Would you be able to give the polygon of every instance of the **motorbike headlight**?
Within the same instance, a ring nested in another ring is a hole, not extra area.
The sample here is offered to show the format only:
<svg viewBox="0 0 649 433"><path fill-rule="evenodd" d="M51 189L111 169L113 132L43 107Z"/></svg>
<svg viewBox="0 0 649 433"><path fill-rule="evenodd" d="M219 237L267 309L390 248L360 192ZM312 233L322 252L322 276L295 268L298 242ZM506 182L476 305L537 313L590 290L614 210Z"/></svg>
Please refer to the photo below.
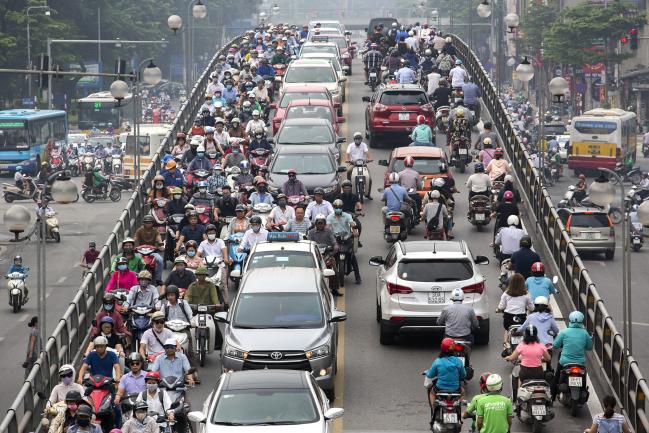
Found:
<svg viewBox="0 0 649 433"><path fill-rule="evenodd" d="M247 359L248 355L248 353L236 347L226 344L224 349L225 353L225 355L231 357L231 358L242 359Z"/></svg>
<svg viewBox="0 0 649 433"><path fill-rule="evenodd" d="M330 346L327 344L320 346L306 352L305 355L308 359L316 359L328 356L330 352Z"/></svg>
<svg viewBox="0 0 649 433"><path fill-rule="evenodd" d="M330 194L336 191L336 186L331 186L329 187L324 188L324 193L326 194Z"/></svg>

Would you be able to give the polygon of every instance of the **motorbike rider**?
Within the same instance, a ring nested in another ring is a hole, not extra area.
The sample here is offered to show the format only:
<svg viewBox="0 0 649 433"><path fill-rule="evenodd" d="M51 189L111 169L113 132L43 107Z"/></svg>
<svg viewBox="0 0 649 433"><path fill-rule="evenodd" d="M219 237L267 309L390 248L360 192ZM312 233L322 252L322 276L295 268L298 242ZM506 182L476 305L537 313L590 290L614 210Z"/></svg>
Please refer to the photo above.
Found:
<svg viewBox="0 0 649 433"><path fill-rule="evenodd" d="M204 129L202 125L202 118L201 116L197 116L194 120L192 127L190 130L189 135L192 136L199 135L203 135L204 133Z"/></svg>
<svg viewBox="0 0 649 433"><path fill-rule="evenodd" d="M214 208L214 196L208 192L208 183L205 179L197 183L197 192L195 192L190 200L190 204L192 204L195 206L200 205L204 205ZM213 212L215 219L216 217L216 212Z"/></svg>
<svg viewBox="0 0 649 433"><path fill-rule="evenodd" d="M399 84L414 84L416 81L416 76L414 70L410 68L410 63L406 60L402 60L402 66L396 72L395 77Z"/></svg>
<svg viewBox="0 0 649 433"><path fill-rule="evenodd" d="M147 270L143 270L138 275L138 285L133 286L130 291L124 304L125 308L131 308L141 306L155 308L159 295L158 290L155 286L151 284L152 280L151 273Z"/></svg>
<svg viewBox="0 0 649 433"><path fill-rule="evenodd" d="M102 302L102 309L95 315L94 324L91 330L92 335L98 332L98 325L104 317L108 317L112 318L114 323L116 332L129 337L131 333L125 325L124 320L120 312L116 311L115 307L116 299L114 294L110 293L105 293Z"/></svg>
<svg viewBox="0 0 649 433"><path fill-rule="evenodd" d="M450 140L452 152L455 152L458 145L461 140L466 140L467 137L470 137L470 132L471 128L469 123L465 116L465 110L462 106L455 109L455 118L450 121L450 132L451 140Z"/></svg>
<svg viewBox="0 0 649 433"><path fill-rule="evenodd" d="M254 177L250 172L250 164L246 159L239 164L240 171L239 175L234 176L234 181L236 186L247 185L252 185Z"/></svg>
<svg viewBox="0 0 649 433"><path fill-rule="evenodd" d="M363 204L359 200L357 195L352 192L352 183L348 180L344 180L341 185L341 191L337 198L341 200L343 204L343 211L351 215L358 231L359 243L359 247L363 247L360 241L360 236L362 232L362 227L359 219L356 215L363 215Z"/></svg>
<svg viewBox="0 0 649 433"><path fill-rule="evenodd" d="M187 171L192 172L200 170L204 170L209 171L211 170L211 165L210 160L206 158L205 153L205 148L203 145L199 145L197 149L196 157L190 162L187 168Z"/></svg>
<svg viewBox="0 0 649 433"><path fill-rule="evenodd" d="M206 268L202 267L197 269L196 274L197 280L188 286L184 299L189 305L195 305L202 304L223 306L226 301L225 295L219 286L217 286L207 279L208 274Z"/></svg>
<svg viewBox="0 0 649 433"><path fill-rule="evenodd" d="M125 257L120 257L115 264L116 266L116 270L112 272L111 276L104 290L105 292L109 292L115 289L124 289L128 290L138 283L137 278L137 274L130 269L128 265L128 259Z"/></svg>
<svg viewBox="0 0 649 433"><path fill-rule="evenodd" d="M156 417L160 416L172 418L168 411L172 403L165 389L159 387L160 377L160 373L156 371L148 371L145 376L145 390L138 395L136 401L136 408L138 403L143 403L148 405L147 409L147 413Z"/></svg>
<svg viewBox="0 0 649 433"><path fill-rule="evenodd" d="M426 386L430 383L429 395L428 393L430 408L436 408L436 392L447 392L463 394L462 382L466 377L466 371L464 362L454 355L455 342L452 338L446 337L441 341L439 357L434 360L429 369L424 372L427 379ZM435 377L437 382L432 383ZM433 421L431 419L431 430Z"/></svg>
<svg viewBox="0 0 649 433"><path fill-rule="evenodd" d="M222 148L220 151L219 149L219 145L215 139L214 134L215 128L210 126L205 127L205 138L203 141L203 145L207 153L219 151L223 154Z"/></svg>
<svg viewBox="0 0 649 433"><path fill-rule="evenodd" d="M49 411L47 408L44 415L54 415L54 416L49 425L48 433L62 433L67 432L68 428L75 424L79 407L88 404L82 399L83 388L81 385L74 383L75 386L81 388L81 392L77 389L69 391L53 406L48 405Z"/></svg>
<svg viewBox="0 0 649 433"><path fill-rule="evenodd" d="M151 319L152 327L146 330L141 337L139 352L143 359L151 361L155 357L164 352L163 343L164 342L173 337L173 333L164 326L165 322L165 318L163 313L159 311L155 311L150 317Z"/></svg>
<svg viewBox="0 0 649 433"><path fill-rule="evenodd" d="M44 161L43 161L40 166L39 171L37 177L37 183L47 185L48 183L49 178L52 173L49 163L50 162Z"/></svg>
<svg viewBox="0 0 649 433"><path fill-rule="evenodd" d="M573 198L578 204L588 196L587 189L586 177L584 174L580 174L573 194Z"/></svg>
<svg viewBox="0 0 649 433"><path fill-rule="evenodd" d="M504 184L499 193L498 194L497 200L502 203L504 200L504 196L510 191L513 195L513 203L516 205L522 203L520 192L515 188L514 184L514 180L513 176L508 174L504 179Z"/></svg>
<svg viewBox="0 0 649 433"><path fill-rule="evenodd" d="M24 180L25 176L23 173L23 168L20 164L15 167L14 181L17 188L21 191L23 195L28 196L30 195L31 185Z"/></svg>
<svg viewBox="0 0 649 433"><path fill-rule="evenodd" d="M182 257L177 257L174 261L174 269L170 273L161 288L161 294L166 293L166 288L171 285L184 289L187 289L190 284L196 280L195 273L186 269L186 260Z"/></svg>
<svg viewBox="0 0 649 433"><path fill-rule="evenodd" d="M104 193L108 185L108 179L101 174L101 170L100 166L96 165L93 169L92 174L92 186L94 190L99 192L100 195Z"/></svg>
<svg viewBox="0 0 649 433"><path fill-rule="evenodd" d="M512 402L508 397L501 395L503 383L501 376L497 374L490 374L486 380L486 386L488 393L478 400L476 411L476 430L485 433L508 432L511 428L513 411Z"/></svg>
<svg viewBox="0 0 649 433"><path fill-rule="evenodd" d="M165 199L169 198L168 190L164 185L165 180L164 176L159 174L154 177L153 182L153 188L149 191L147 199L147 203L150 204L155 200L159 198L165 198Z"/></svg>
<svg viewBox="0 0 649 433"><path fill-rule="evenodd" d="M498 258L501 262L510 257L519 249L521 240L527 234L525 230L519 227L520 223L519 217L515 215L510 215L507 219L507 226L499 230L495 238L494 243L500 247Z"/></svg>
<svg viewBox="0 0 649 433"><path fill-rule="evenodd" d="M111 267L111 271L115 271L117 268L118 259L122 258L126 258L129 269L134 272L138 272L145 269L146 265L141 256L135 252L135 239L127 237L122 241L121 245L122 249L122 253L117 255L113 260Z"/></svg>
<svg viewBox="0 0 649 433"><path fill-rule="evenodd" d="M228 185L226 176L224 176L223 171L221 164L217 162L212 168L212 173L206 180L208 187L208 192L211 194L217 194L218 189Z"/></svg>
<svg viewBox="0 0 649 433"><path fill-rule="evenodd" d="M495 217L496 219L494 227L494 236L498 231L499 229L508 225L508 221L509 217L513 215L519 217L519 211L518 207L514 201L514 195L512 191L506 191L502 197L502 201L499 201L497 207L492 213L492 217ZM520 229L520 220L518 226Z"/></svg>
<svg viewBox="0 0 649 433"><path fill-rule="evenodd" d="M288 197L295 196L309 196L305 186L301 181L297 179L297 171L292 168L287 171L288 180L282 185L281 191Z"/></svg>
<svg viewBox="0 0 649 433"><path fill-rule="evenodd" d="M348 269L343 271L348 274L353 270L355 277L355 284L360 285L361 279L357 259L353 249L353 237L358 235L355 225L351 215L343 211L343 201L337 198L333 203L334 213L327 216L326 219L327 225L335 235L343 234L343 238L347 238L344 245L339 245L339 250L347 251L349 259L347 263ZM339 272L344 270L339 269Z"/></svg>
<svg viewBox="0 0 649 433"><path fill-rule="evenodd" d="M222 188L222 196L217 199L215 203L215 218L221 222L225 222L219 220L229 217L235 217L235 210L238 204L237 198L232 195L231 191L231 187L228 185L224 185Z"/></svg>
<svg viewBox="0 0 649 433"><path fill-rule="evenodd" d="M411 156L406 156L404 159L404 170L398 172L399 178L399 185L406 189L407 192L413 190L416 191L423 189L423 182L419 173L411 167L414 167L415 159ZM410 195L412 195L416 204L415 207L415 211L418 212L421 210L421 199L418 194L415 193Z"/></svg>
<svg viewBox="0 0 649 433"><path fill-rule="evenodd" d="M226 170L231 167L238 167L241 162L245 160L245 155L241 152L240 145L236 143L232 143L230 149L230 153L227 154L223 160L223 165Z"/></svg>
<svg viewBox="0 0 649 433"><path fill-rule="evenodd" d="M482 142L482 150L480 150L477 159L485 166L489 164L494 157L495 153L495 149L493 147L492 142L492 138L486 137Z"/></svg>
<svg viewBox="0 0 649 433"><path fill-rule="evenodd" d="M491 193L491 180L489 176L484 172L484 168L483 164L478 162L474 164L474 173L467 180L466 184L468 191L469 202L473 196L478 195L484 195L489 197Z"/></svg>
<svg viewBox="0 0 649 433"><path fill-rule="evenodd" d="M284 229L289 232L297 232L306 235L311 225L310 221L304 218L305 214L305 208L302 206L297 206L295 209L295 217L292 219L290 219ZM360 241L359 244L360 247Z"/></svg>
<svg viewBox="0 0 649 433"><path fill-rule="evenodd" d="M468 304L463 304L464 296L464 292L459 288L454 288L451 294L451 299L452 303L444 308L436 322L437 326L445 326L444 336L449 338L468 341L473 344L474 338L473 333L479 329L479 323L473 307ZM467 357L467 365L470 363Z"/></svg>
<svg viewBox="0 0 649 433"><path fill-rule="evenodd" d="M99 375L112 378L118 383L121 377L121 368L118 356L113 352L107 350L108 344L108 340L103 336L98 336L93 340L94 346L94 350L86 355L79 372L77 383L82 384L87 370L90 375Z"/></svg>
<svg viewBox="0 0 649 433"><path fill-rule="evenodd" d="M68 402L68 393L73 392L79 393L79 401L81 398L81 394L85 391L82 385L75 383L75 370L73 365L69 364L64 364L59 369L58 373L60 382L54 386L47 401L47 405L48 407L64 401Z"/></svg>
<svg viewBox="0 0 649 433"><path fill-rule="evenodd" d="M424 238L427 238L431 236L433 232L441 233L441 239L446 241L446 233L445 229L448 216L448 211L445 205L441 201L441 193L437 190L431 190L429 197L430 201L424 206L421 215L426 225L426 233ZM434 221L437 216L437 225Z"/></svg>
<svg viewBox="0 0 649 433"><path fill-rule="evenodd" d="M378 45L375 43L370 43L370 50L365 53L362 60L364 64L365 78L366 80L364 84L367 85L369 84L369 74L370 70L376 71L377 77L377 83L381 82L381 65L383 61L383 56L378 49Z"/></svg>
<svg viewBox="0 0 649 433"><path fill-rule="evenodd" d="M157 433L159 429L157 421L154 417L148 415L149 406L147 401L141 400L138 399L134 404L133 409L133 417L129 418L124 424L121 429L121 433Z"/></svg>
<svg viewBox="0 0 649 433"><path fill-rule="evenodd" d="M338 251L339 247L336 242L332 229L327 226L327 217L323 214L317 214L314 218L314 223L313 227L307 231L307 239L314 242L318 245L325 245L334 253ZM332 289L332 294L335 296L343 296L337 289ZM346 272L346 270L339 269L338 272Z"/></svg>
<svg viewBox="0 0 649 433"><path fill-rule="evenodd" d="M86 404L81 404L83 405L78 406L76 413L76 419L74 423L67 428L67 433L102 433L102 430L99 424L92 423L91 420L93 415L93 411L91 407Z"/></svg>
<svg viewBox="0 0 649 433"><path fill-rule="evenodd" d="M473 111L476 119L480 119L480 110L481 106L480 104L481 92L479 88L467 75L466 81L462 87L464 104L469 110Z"/></svg>
<svg viewBox="0 0 649 433"><path fill-rule="evenodd" d="M426 117L420 114L417 118L417 126L415 127L410 135L411 140L412 140L414 145L434 145L434 136L430 127L426 123Z"/></svg>
<svg viewBox="0 0 649 433"><path fill-rule="evenodd" d="M184 179L181 171L177 168L177 164L175 160L169 160L165 165L165 169L164 173L161 173L164 178L164 183L166 188L172 188L177 187L182 188L184 183ZM187 154L192 153L190 151L184 153L183 159Z"/></svg>
<svg viewBox="0 0 649 433"><path fill-rule="evenodd" d="M269 231L275 229L282 231L285 225L287 224L289 220L295 218L295 212L292 206L288 206L287 198L285 194L281 193L277 197L277 205L272 209L267 218L266 227Z"/></svg>
<svg viewBox="0 0 649 433"><path fill-rule="evenodd" d="M197 252L199 257L203 258L210 257L215 257L229 264L230 260L228 256L226 245L222 240L218 238L217 227L211 224L206 227L206 239L199 244Z"/></svg>
<svg viewBox="0 0 649 433"><path fill-rule="evenodd" d="M176 142L171 152L171 156L182 156L188 149L189 151L189 146L186 141L186 135L182 132L178 132L176 135Z"/></svg>
<svg viewBox="0 0 649 433"><path fill-rule="evenodd" d="M517 333L521 333L525 331L528 326L535 326L538 330L538 336L541 343L546 344L552 344L554 340L554 335L558 334L559 330L558 326L549 308L549 301L547 297L543 296L539 296L534 299L534 309L532 313L528 315L524 323L517 329Z"/></svg>
<svg viewBox="0 0 649 433"><path fill-rule="evenodd" d="M183 227L180 231L180 236L177 243L176 248L176 252L180 251L180 249L186 241L192 240L198 243L202 241L204 237L205 230L205 226L199 222L198 215L195 211L191 211L189 215L188 220L189 224Z"/></svg>
<svg viewBox="0 0 649 433"><path fill-rule="evenodd" d="M383 192L381 199L386 204L382 209L382 213L385 217L386 212L403 212L407 214L409 219L413 217L412 205L415 203L408 195L407 190L400 185L400 177L398 173L394 172L389 175L388 179L390 184Z"/></svg>
<svg viewBox="0 0 649 433"><path fill-rule="evenodd" d="M487 394L487 389L486 384L487 378L493 373L489 372L483 372L480 376L479 380L480 394L475 395L467 406L466 410L462 415L462 419L473 418L471 425L469 428L469 432L477 432L475 422L477 406L479 401L483 397Z"/></svg>
<svg viewBox="0 0 649 433"><path fill-rule="evenodd" d="M591 336L583 326L584 314L579 311L574 311L569 314L569 322L568 327L559 332L554 340L553 345L553 349L561 349L561 352L555 373L552 385L552 400L554 401L558 393L558 387L563 373L563 367L569 364L584 366L586 365L586 356L585 352L593 349L593 341Z"/></svg>
<svg viewBox="0 0 649 433"><path fill-rule="evenodd" d="M641 180L639 184L638 185L639 189L638 189L637 193L641 198L644 201L648 196L649 198L649 173L643 171ZM645 135L649 134L649 132L648 131Z"/></svg>
<svg viewBox="0 0 649 433"><path fill-rule="evenodd" d="M28 276L28 272L29 268L23 266L23 261L22 256L18 255L13 258L13 265L9 268L9 273L14 273L14 272L22 274L26 277ZM28 299L28 290L27 285L24 285L24 297L23 304L27 303Z"/></svg>
<svg viewBox="0 0 649 433"><path fill-rule="evenodd" d="M451 78L451 86L454 88L462 88L468 79L468 72L462 66L462 61L459 59L455 60L455 65L449 72L449 78Z"/></svg>
<svg viewBox="0 0 649 433"><path fill-rule="evenodd" d="M511 257L511 266L514 271L519 273L526 279L531 275L531 268L534 263L541 261L540 256L536 252L531 249L532 245L532 241L530 235L526 235L521 238L519 243L520 249L513 253Z"/></svg>
<svg viewBox="0 0 649 433"><path fill-rule="evenodd" d="M500 147L497 133L493 131L493 124L487 121L483 125L484 131L480 133L474 145L475 149L481 150L485 146L483 146L486 139L489 138L493 147L493 145Z"/></svg>
<svg viewBox="0 0 649 433"><path fill-rule="evenodd" d="M254 180L254 184L256 191L251 194L249 198L251 203L253 206L257 204L262 203L273 204L273 198L272 194L268 192L268 187L266 179L260 176L256 176Z"/></svg>
<svg viewBox="0 0 649 433"><path fill-rule="evenodd" d="M98 331L94 334L92 334L92 339L101 336L105 337L108 342L108 348L114 349L120 358L124 358L125 356L124 348L121 337L116 331L113 319L107 316L101 319ZM87 356L94 348L94 344L92 340L86 349L84 356Z"/></svg>
<svg viewBox="0 0 649 433"><path fill-rule="evenodd" d="M246 215L246 207L241 204L237 204L235 208L235 218L232 219L228 227L228 231L230 234L239 233L245 233L249 228L249 219Z"/></svg>
<svg viewBox="0 0 649 433"><path fill-rule="evenodd" d="M215 125L214 138L216 145L216 151L220 152L222 156L229 153L230 141L230 136L225 127L225 121L222 117L218 117L215 121Z"/></svg>
<svg viewBox="0 0 649 433"><path fill-rule="evenodd" d="M171 200L168 201L166 205L165 212L166 215L182 214L186 211L184 209L187 203L183 197L183 190L179 187L175 187L171 189Z"/></svg>
<svg viewBox="0 0 649 433"><path fill-rule="evenodd" d="M248 142L247 135L245 130L245 126L242 123L241 118L237 117L233 117L230 123L230 127L228 129L228 133L231 138L239 138L243 139L243 142L246 143Z"/></svg>
<svg viewBox="0 0 649 433"><path fill-rule="evenodd" d="M494 153L494 157L489 163L486 168L486 171L489 175L492 181L500 180L504 180L504 176L509 173L510 173L511 169L508 162L503 158L504 153L502 148L496 148Z"/></svg>
<svg viewBox="0 0 649 433"><path fill-rule="evenodd" d="M134 235L134 239L137 245L137 246L146 245L150 245L160 249L163 245L160 233L156 227L154 227L155 221L154 217L150 214L144 216L142 220L143 224L140 228L137 229ZM162 281L162 272L164 265L164 261L162 255L158 252L154 252L152 255L155 261L155 279L157 285Z"/></svg>
<svg viewBox="0 0 649 433"><path fill-rule="evenodd" d="M532 264L531 269L532 275L526 279L525 284L529 292L531 298L535 299L540 296L550 299L550 296L559 292L550 278L545 277L545 267L543 263L539 261Z"/></svg>
<svg viewBox="0 0 649 433"><path fill-rule="evenodd" d="M390 51L388 56L383 59L383 66L387 66L386 67L388 71L388 75L394 74L400 66L401 62L400 63L401 58L399 57L397 49L393 47Z"/></svg>
<svg viewBox="0 0 649 433"><path fill-rule="evenodd" d="M353 135L353 143L350 142L345 153L345 161L349 166L347 172L347 179L351 181L351 176L355 167L354 162L357 160L363 160L366 164L370 162L372 158L367 145L363 140L363 135L360 131L356 131ZM366 198L372 200L371 195L372 180L370 176L368 185Z"/></svg>
<svg viewBox="0 0 649 433"><path fill-rule="evenodd" d="M265 228L262 227L262 219L257 215L255 215L250 218L250 227L245 233L241 241L238 251L247 251L254 247L257 243L262 241L266 241L268 232Z"/></svg>
<svg viewBox="0 0 649 433"><path fill-rule="evenodd" d="M115 398L115 404L119 405L124 396L143 392L146 388L145 383L145 373L143 369L144 360L138 352L132 352L128 357L127 361L130 371L122 376L119 383Z"/></svg>
<svg viewBox="0 0 649 433"><path fill-rule="evenodd" d="M254 135L247 150L247 155L249 158L253 150L260 149L264 149L270 152L273 152L273 148L270 142L266 139L264 129L260 128L254 129Z"/></svg>
<svg viewBox="0 0 649 433"><path fill-rule="evenodd" d="M306 219L310 220L315 223L314 217L320 214L326 217L334 212L333 208L330 202L324 199L324 188L316 188L313 195L314 200L310 202L307 206L305 214Z"/></svg>
<svg viewBox="0 0 649 433"><path fill-rule="evenodd" d="M447 81L445 78L441 78L438 83L438 87L432 92L431 98L434 102L434 108L436 111L439 107L446 106L450 106L450 98L452 91L447 85Z"/></svg>

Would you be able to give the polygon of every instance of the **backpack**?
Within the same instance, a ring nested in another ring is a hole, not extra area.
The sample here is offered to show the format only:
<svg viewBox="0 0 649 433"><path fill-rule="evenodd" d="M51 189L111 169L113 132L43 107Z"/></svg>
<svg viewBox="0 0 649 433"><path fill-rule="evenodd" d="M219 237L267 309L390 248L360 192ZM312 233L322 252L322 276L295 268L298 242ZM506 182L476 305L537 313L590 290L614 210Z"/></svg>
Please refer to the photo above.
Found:
<svg viewBox="0 0 649 433"><path fill-rule="evenodd" d="M441 203L436 203L438 204L438 208L435 214L432 218L428 220L426 227L427 231L429 232L433 232L438 230L439 224L439 218L441 211L442 206Z"/></svg>

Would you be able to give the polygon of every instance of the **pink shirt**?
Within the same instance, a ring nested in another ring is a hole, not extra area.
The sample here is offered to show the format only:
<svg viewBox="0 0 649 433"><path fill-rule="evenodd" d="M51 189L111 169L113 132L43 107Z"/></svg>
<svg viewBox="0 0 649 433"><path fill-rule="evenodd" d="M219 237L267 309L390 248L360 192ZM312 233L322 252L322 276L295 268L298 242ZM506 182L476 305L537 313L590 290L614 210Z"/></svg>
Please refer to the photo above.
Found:
<svg viewBox="0 0 649 433"><path fill-rule="evenodd" d="M111 292L113 290L118 288L125 289L129 289L134 286L139 284L137 276L133 271L128 269L125 271L117 271L113 272L107 285L105 289L105 293Z"/></svg>
<svg viewBox="0 0 649 433"><path fill-rule="evenodd" d="M540 367L542 364L542 360L543 354L547 352L546 346L541 343L537 343L527 344L522 342L517 346L516 350L519 354L519 358L521 366L528 367Z"/></svg>

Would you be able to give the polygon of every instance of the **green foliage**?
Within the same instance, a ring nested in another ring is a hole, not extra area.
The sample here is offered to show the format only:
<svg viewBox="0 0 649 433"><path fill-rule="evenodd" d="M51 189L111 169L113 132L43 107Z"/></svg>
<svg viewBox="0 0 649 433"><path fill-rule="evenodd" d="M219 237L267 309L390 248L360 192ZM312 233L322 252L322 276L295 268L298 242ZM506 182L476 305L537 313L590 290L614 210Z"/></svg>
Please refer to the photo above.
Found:
<svg viewBox="0 0 649 433"><path fill-rule="evenodd" d="M558 9L556 0L550 0L545 4L543 3L531 2L527 13L522 17L519 32L520 38L518 41L523 52L534 53L542 47L543 35L544 31L556 21L558 13Z"/></svg>

